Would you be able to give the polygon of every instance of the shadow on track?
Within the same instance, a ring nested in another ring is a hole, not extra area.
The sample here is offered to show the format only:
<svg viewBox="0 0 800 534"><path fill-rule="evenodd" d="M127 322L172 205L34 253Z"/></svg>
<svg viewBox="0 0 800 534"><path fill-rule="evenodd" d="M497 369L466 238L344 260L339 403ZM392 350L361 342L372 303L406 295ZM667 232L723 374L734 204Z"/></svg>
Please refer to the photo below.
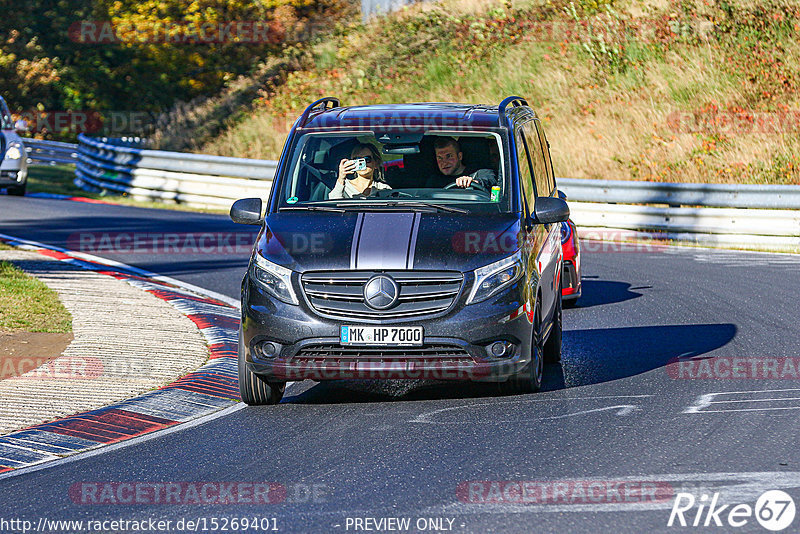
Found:
<svg viewBox="0 0 800 534"><path fill-rule="evenodd" d="M564 331L564 354L562 364L546 365L542 391L553 391L570 387L582 386L625 378L663 367L670 361L680 356L690 357L708 353L725 345L735 337L738 328L732 324L654 326ZM498 384L487 383L449 382L427 380L338 380L316 384L294 396L286 398L284 402L300 404L330 404L496 397L501 395Z"/></svg>
<svg viewBox="0 0 800 534"><path fill-rule="evenodd" d="M283 402L298 404L339 404L450 399L496 397L501 395L499 385L491 383L450 382L430 380L392 380L355 379L351 380L337 380L321 382L295 396L284 398Z"/></svg>
<svg viewBox="0 0 800 534"><path fill-rule="evenodd" d="M564 331L563 338L564 355L562 364L564 369L564 387L572 387L599 383L637 375L666 365L670 360L680 357L692 357L708 353L729 343L737 334L737 327L731 323L711 324L658 326L593 329Z"/></svg>
<svg viewBox="0 0 800 534"><path fill-rule="evenodd" d="M572 307L578 309L622 302L640 297L642 293L634 291L629 283L615 281L595 280L588 279L584 277L581 282L582 288L582 295ZM649 289L649 285L635 288L636 289Z"/></svg>

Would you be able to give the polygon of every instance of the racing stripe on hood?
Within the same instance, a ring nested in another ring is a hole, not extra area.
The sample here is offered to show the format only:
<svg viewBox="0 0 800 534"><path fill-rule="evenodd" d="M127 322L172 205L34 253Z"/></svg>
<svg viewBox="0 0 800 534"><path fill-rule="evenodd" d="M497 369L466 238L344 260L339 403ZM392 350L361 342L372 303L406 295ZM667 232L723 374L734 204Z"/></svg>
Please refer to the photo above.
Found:
<svg viewBox="0 0 800 534"><path fill-rule="evenodd" d="M420 213L361 213L358 217L354 231L350 265L351 269L412 269L421 215Z"/></svg>

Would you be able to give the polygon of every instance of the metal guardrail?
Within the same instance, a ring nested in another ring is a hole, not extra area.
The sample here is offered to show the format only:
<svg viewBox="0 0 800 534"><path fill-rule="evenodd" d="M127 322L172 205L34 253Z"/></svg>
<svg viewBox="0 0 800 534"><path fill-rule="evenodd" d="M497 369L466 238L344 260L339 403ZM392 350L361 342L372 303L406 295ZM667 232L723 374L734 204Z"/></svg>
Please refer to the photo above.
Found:
<svg viewBox="0 0 800 534"><path fill-rule="evenodd" d="M637 231L641 237L671 239L709 245L734 246L800 252L800 186L744 185L673 183L571 179L558 179L558 185L568 196L573 219L580 229L613 231L603 233L607 238L619 230L621 239ZM142 147L142 139L93 139L80 134L77 157L76 183L83 188L112 191L143 199L183 203L190 206L228 208L235 199L249 197L267 198L278 162L150 150Z"/></svg>
<svg viewBox="0 0 800 534"><path fill-rule="evenodd" d="M777 210L718 208L677 208L631 205L613 205L598 203L570 202L573 220L578 225L589 227L611 227L637 230L641 229L677 233L693 232L711 234L785 236L800 237L800 210Z"/></svg>
<svg viewBox="0 0 800 534"><path fill-rule="evenodd" d="M635 237L647 239L666 239L708 246L727 246L800 252L800 187L780 185L674 183L573 179L558 179L558 186L568 197L573 219L577 226L588 231L602 230L601 234L607 240L616 234L620 240ZM639 232L637 237L631 232Z"/></svg>
<svg viewBox="0 0 800 534"><path fill-rule="evenodd" d="M229 207L235 199L246 197L267 197L278 162L152 150L142 148L142 140L133 138L109 139L96 139L80 134L79 138L76 173L76 184L85 189L108 190L142 199L180 203L195 207Z"/></svg>
<svg viewBox="0 0 800 534"><path fill-rule="evenodd" d="M783 209L800 209L800 186L784 185L716 184L686 183L670 183L639 181L620 181L559 178L558 186L571 200L593 202L640 204L666 204L672 206L688 206Z"/></svg>
<svg viewBox="0 0 800 534"><path fill-rule="evenodd" d="M31 138L23 138L22 140L28 154L29 164L38 165L76 164L77 145L53 141L39 140Z"/></svg>
<svg viewBox="0 0 800 534"><path fill-rule="evenodd" d="M578 227L581 237L601 236L601 240L650 239L674 240L709 246L728 246L796 252L800 252L800 210L743 209L737 208L710 208L666 207L578 202L570 201L571 217Z"/></svg>

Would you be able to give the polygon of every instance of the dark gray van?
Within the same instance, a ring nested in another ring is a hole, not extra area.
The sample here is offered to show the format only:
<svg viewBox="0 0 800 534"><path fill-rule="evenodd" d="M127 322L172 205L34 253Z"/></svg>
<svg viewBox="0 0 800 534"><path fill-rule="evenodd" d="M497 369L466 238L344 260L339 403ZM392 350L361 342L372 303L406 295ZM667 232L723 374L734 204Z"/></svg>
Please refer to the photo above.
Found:
<svg viewBox="0 0 800 534"><path fill-rule="evenodd" d="M495 106L437 103L342 107L336 98L325 98L311 104L295 122L282 153L263 216L262 199L239 199L230 210L234 222L262 226L243 282L239 350L239 378L242 400L249 404L278 403L288 381L358 378L417 378L498 382L515 392L535 392L541 385L544 361L561 359L561 290L562 254L559 223L568 219L569 209L557 192L548 145L542 125L524 99L512 95Z"/></svg>

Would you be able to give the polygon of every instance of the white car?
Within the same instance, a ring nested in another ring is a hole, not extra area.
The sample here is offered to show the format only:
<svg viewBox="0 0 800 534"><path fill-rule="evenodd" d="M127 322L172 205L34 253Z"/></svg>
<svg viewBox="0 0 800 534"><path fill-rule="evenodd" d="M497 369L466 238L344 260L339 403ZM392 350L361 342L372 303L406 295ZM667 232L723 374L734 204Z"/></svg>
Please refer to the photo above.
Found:
<svg viewBox="0 0 800 534"><path fill-rule="evenodd" d="M4 99L0 96L0 189L6 189L9 195L21 196L25 194L27 184L28 166L27 151L19 134L27 130L27 125L23 120L13 123L11 115Z"/></svg>

